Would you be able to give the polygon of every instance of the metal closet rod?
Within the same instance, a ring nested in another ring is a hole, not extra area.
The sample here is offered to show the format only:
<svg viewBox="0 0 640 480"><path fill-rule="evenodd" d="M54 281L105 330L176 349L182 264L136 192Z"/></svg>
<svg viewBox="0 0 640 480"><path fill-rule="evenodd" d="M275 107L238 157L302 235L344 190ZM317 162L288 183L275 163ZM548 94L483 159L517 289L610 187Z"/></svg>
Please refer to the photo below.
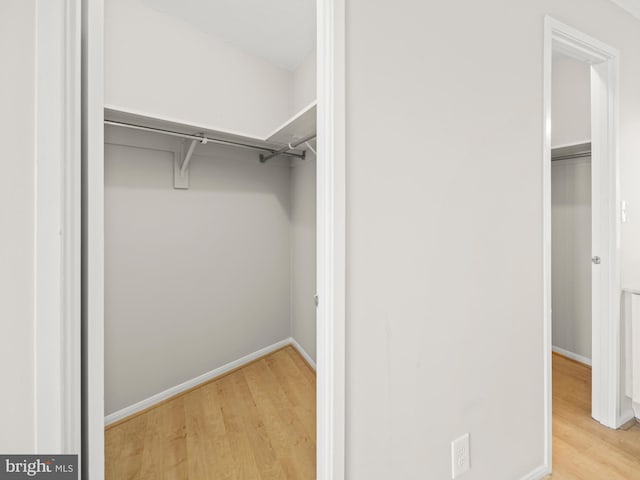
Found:
<svg viewBox="0 0 640 480"><path fill-rule="evenodd" d="M305 143L311 140L317 138L315 133L307 136L293 143L290 143L285 147L266 156L260 153L260 162L264 163L270 159L276 157L280 155L284 155L288 154L287 152L296 148L300 145ZM301 158L304 159L305 157L304 152Z"/></svg>
<svg viewBox="0 0 640 480"><path fill-rule="evenodd" d="M588 157L592 156L590 151L586 152L582 152L578 153L552 157L552 161L556 161L572 159L579 158Z"/></svg>
<svg viewBox="0 0 640 480"><path fill-rule="evenodd" d="M592 151L592 147L591 142L584 142L582 143L574 144L561 147L553 148L551 153L552 161L556 161L563 160L573 159L591 156Z"/></svg>
<svg viewBox="0 0 640 480"><path fill-rule="evenodd" d="M301 154L290 152L291 148L286 147L280 150L276 150L265 147L261 147L254 145L228 140L223 140L209 137L202 135L196 135L186 134L169 130L143 126L129 123L106 120L104 122L105 125L117 126L155 133L159 133L172 136L209 143L213 143L255 150L263 152L269 152L268 159L280 155L286 155L302 159L306 158L304 152ZM260 162L265 163L262 159L264 155L260 153ZM296 146L302 143L297 141Z"/></svg>
<svg viewBox="0 0 640 480"><path fill-rule="evenodd" d="M553 162L557 162L559 160L570 160L573 158L578 158L589 157L591 156L591 152L587 152L583 153L575 153L571 155L563 155L558 157L554 157L550 160Z"/></svg>

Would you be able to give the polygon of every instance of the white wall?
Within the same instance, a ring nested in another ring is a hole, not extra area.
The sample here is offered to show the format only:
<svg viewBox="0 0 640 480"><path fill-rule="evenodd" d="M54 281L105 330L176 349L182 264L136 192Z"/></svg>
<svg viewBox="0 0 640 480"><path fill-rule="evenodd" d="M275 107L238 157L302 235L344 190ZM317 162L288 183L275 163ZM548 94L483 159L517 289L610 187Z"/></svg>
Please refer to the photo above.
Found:
<svg viewBox="0 0 640 480"><path fill-rule="evenodd" d="M294 160L291 177L291 332L293 337L311 357L315 362L316 358L316 309L314 299L316 288L316 159L312 152L308 151L306 160Z"/></svg>
<svg viewBox="0 0 640 480"><path fill-rule="evenodd" d="M4 392L0 397L0 450L4 453L30 453L35 449L34 434L35 421L34 400L34 267L35 151L34 146L35 124L35 0L5 0L0 3L0 59L4 73L0 78L0 104L2 108L0 118L0 135L5 148L2 165L6 180L0 190L0 217L3 226L0 238L0 299L2 310L0 317L0 368Z"/></svg>
<svg viewBox="0 0 640 480"><path fill-rule="evenodd" d="M106 414L113 412L290 336L290 167L275 160L265 165L259 163L255 151L211 145L198 147L190 168L190 190L173 189L173 155L163 150L172 150L180 140L108 127L105 152L105 268L105 367ZM140 142L157 150L135 148L110 144Z"/></svg>
<svg viewBox="0 0 640 480"><path fill-rule="evenodd" d="M552 161L552 336L553 346L578 355L590 360L592 347L591 269L591 158Z"/></svg>
<svg viewBox="0 0 640 480"><path fill-rule="evenodd" d="M554 54L552 70L552 147L565 146L589 142L591 138L590 87L590 65L565 56Z"/></svg>
<svg viewBox="0 0 640 480"><path fill-rule="evenodd" d="M621 167L620 178L622 198L627 204L627 222L622 224L621 240L622 262L622 286L631 289L640 290L640 233L640 143L638 133L640 129L640 115L637 106L640 101L640 91L638 87L640 75L640 61L628 61L623 60L622 71L621 125L621 152L620 159ZM623 54L626 58L630 57L634 58L632 51L625 47Z"/></svg>
<svg viewBox="0 0 640 480"><path fill-rule="evenodd" d="M261 59L247 54L199 30L182 20L145 6L138 0L105 0L105 101L108 105L136 111L153 116L165 117L186 123L264 138L292 115L291 94L292 73Z"/></svg>
<svg viewBox="0 0 640 480"><path fill-rule="evenodd" d="M315 48L303 61L297 69L293 73L291 94L292 96L292 113L296 113L317 99L316 90L317 54Z"/></svg>
<svg viewBox="0 0 640 480"><path fill-rule="evenodd" d="M347 283L347 477L355 480L450 478L450 441L470 431L472 469L466 479L518 480L544 463L542 235L543 19L546 12L622 50L621 66L621 156L626 175L640 152L640 90L640 22L606 0L560 0L435 2L350 0L347 4ZM627 188L640 184L640 174L627 181Z"/></svg>
<svg viewBox="0 0 640 480"><path fill-rule="evenodd" d="M316 309L314 299L316 290L316 156L308 149L306 161L293 161L291 193L291 204L292 208L291 225L292 231L291 244L292 252L291 331L293 337L311 357L315 362L316 358ZM316 100L316 69L317 56L314 48L293 73L291 94L293 113L298 112Z"/></svg>

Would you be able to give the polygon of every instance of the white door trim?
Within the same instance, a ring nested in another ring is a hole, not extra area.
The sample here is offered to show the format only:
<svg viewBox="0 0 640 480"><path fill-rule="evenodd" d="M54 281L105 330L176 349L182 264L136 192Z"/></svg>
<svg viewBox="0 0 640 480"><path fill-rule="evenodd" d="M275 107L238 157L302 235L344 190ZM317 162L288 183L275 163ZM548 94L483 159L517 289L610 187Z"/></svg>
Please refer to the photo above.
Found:
<svg viewBox="0 0 640 480"><path fill-rule="evenodd" d="M317 319L317 480L345 480L345 354L346 266L346 122L345 81L346 77L345 54L345 0L322 0L317 3L318 34L317 43L318 72L317 81L318 106L317 217L317 280L319 301Z"/></svg>
<svg viewBox="0 0 640 480"><path fill-rule="evenodd" d="M317 316L317 480L345 480L345 309L346 267L345 118L345 0L319 0L318 5L318 148L317 249L319 306ZM83 240L83 280L85 288L83 294L83 422L85 447L83 477L92 480L104 479L104 384L103 344L104 340L104 206L103 149L104 0L82 0L83 4Z"/></svg>
<svg viewBox="0 0 640 480"><path fill-rule="evenodd" d="M82 297L82 410L83 437L82 480L104 480L104 186L104 0L82 0L82 24L83 36L82 61L83 65L82 86L82 269L83 292Z"/></svg>
<svg viewBox="0 0 640 480"><path fill-rule="evenodd" d="M35 240L35 317L34 321L35 363L35 451L51 453L80 453L81 441L80 390L80 207L80 13L80 0L37 0L36 5L36 128L35 139L36 159Z"/></svg>
<svg viewBox="0 0 640 480"><path fill-rule="evenodd" d="M556 51L591 64L592 168L594 178L599 178L600 192L593 192L594 210L601 209L601 214L606 220L594 236L594 248L599 248L596 254L603 258L602 264L593 268L602 268L603 279L593 296L598 299L600 314L593 313L593 389L592 416L601 423L612 428L619 427L620 317L620 233L618 159L618 73L619 51L573 28L547 16L545 20L544 51L543 205L543 250L544 364L545 464L550 471L551 466L552 422L552 380L551 357L552 348L551 277L551 121L552 55ZM595 236L600 243L598 247Z"/></svg>

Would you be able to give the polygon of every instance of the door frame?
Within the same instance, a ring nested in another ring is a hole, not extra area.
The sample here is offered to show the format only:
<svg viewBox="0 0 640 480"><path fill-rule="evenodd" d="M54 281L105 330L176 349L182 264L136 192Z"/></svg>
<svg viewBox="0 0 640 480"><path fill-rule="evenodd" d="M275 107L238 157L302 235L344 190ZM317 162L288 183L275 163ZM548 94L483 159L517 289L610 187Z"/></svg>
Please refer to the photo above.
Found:
<svg viewBox="0 0 640 480"><path fill-rule="evenodd" d="M600 283L592 287L595 307L592 317L592 373L592 417L609 428L619 428L624 417L620 415L620 293L620 199L618 146L619 112L619 51L600 41L546 15L544 38L544 76L543 157L543 241L544 367L545 463L550 472L551 467L552 421L552 384L551 239L551 112L552 98L552 52L559 52L591 65L591 102L592 168L592 183L598 187L592 194L592 208L595 214L604 220L593 238L594 253L603 259L603 263L592 268L602 268Z"/></svg>
<svg viewBox="0 0 640 480"><path fill-rule="evenodd" d="M317 170L317 287L319 300L317 314L317 426L317 480L344 480L345 476L346 342L346 99L346 0L317 0L317 122L318 145Z"/></svg>
<svg viewBox="0 0 640 480"><path fill-rule="evenodd" d="M82 301L82 437L81 478L91 480L104 480L104 456L104 79L104 0L82 0L82 177L81 181L82 195Z"/></svg>
<svg viewBox="0 0 640 480"><path fill-rule="evenodd" d="M317 315L317 480L345 480L345 359L346 265L346 239L345 48L345 0L319 0L317 4L318 60L317 67L318 154L317 171L317 283L319 302ZM83 478L102 480L104 476L104 153L103 121L104 97L104 0L82 0L82 22L83 34L82 65L83 114L82 119L82 220L83 224L82 255L83 290L82 297L83 333Z"/></svg>
<svg viewBox="0 0 640 480"><path fill-rule="evenodd" d="M34 390L34 448L36 452L79 454L81 449L80 306L81 273L80 266L80 138L81 97L80 91L81 61L80 0L36 0L34 9L36 26L35 45L35 174L34 323Z"/></svg>

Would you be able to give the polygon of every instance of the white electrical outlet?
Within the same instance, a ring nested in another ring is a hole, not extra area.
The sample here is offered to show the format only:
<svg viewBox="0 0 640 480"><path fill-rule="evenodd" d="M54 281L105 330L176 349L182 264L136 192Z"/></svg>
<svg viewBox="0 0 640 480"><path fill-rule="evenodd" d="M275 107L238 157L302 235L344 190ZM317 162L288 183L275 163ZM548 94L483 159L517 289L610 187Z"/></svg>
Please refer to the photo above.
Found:
<svg viewBox="0 0 640 480"><path fill-rule="evenodd" d="M455 479L470 469L470 450L469 435L468 433L452 441L451 445L452 467L452 479Z"/></svg>

